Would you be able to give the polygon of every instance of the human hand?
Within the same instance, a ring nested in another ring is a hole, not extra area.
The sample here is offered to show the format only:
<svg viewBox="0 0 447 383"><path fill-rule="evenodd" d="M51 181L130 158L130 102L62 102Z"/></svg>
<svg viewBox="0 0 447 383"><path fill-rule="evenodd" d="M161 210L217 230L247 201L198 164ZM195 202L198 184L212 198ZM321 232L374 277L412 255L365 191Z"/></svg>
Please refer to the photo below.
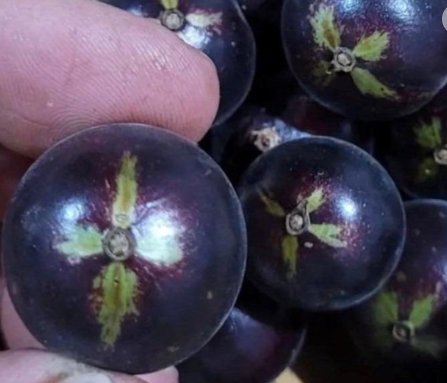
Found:
<svg viewBox="0 0 447 383"><path fill-rule="evenodd" d="M197 142L210 126L216 114L219 97L219 87L214 65L206 56L182 42L178 37L154 21L137 17L126 12L92 0L3 0L0 4L0 130L0 144L4 146L0 151L0 218L18 181L34 159L54 143L81 129L110 122L136 122L153 124L176 132ZM103 372L46 352L26 330L12 307L8 294L4 292L1 302L2 327L9 351L0 352L0 382L5 383L76 383L136 383L135 377ZM177 379L174 368L138 378L151 383L174 383Z"/></svg>

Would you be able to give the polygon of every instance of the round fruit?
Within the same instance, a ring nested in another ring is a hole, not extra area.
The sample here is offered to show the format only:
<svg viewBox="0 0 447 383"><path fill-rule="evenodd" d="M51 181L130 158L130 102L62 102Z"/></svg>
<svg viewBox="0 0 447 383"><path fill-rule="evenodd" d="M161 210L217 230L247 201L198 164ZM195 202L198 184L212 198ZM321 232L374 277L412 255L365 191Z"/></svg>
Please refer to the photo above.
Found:
<svg viewBox="0 0 447 383"><path fill-rule="evenodd" d="M310 135L286 124L283 120L266 114L264 109L253 106L247 106L239 110L225 125L229 135L227 142L224 142L223 152L219 163L227 175L234 184L238 183L241 176L258 156L285 142L296 139L309 136Z"/></svg>
<svg viewBox="0 0 447 383"><path fill-rule="evenodd" d="M176 33L183 41L206 54L215 63L220 84L220 103L214 126L222 123L234 113L246 98L253 82L256 62L256 49L254 35L239 5L237 0L100 0L106 3L131 12L138 16L157 19L163 26Z"/></svg>
<svg viewBox="0 0 447 383"><path fill-rule="evenodd" d="M444 62L447 52L447 34L440 20L446 6L445 0L408 0L404 2L387 0L367 1L335 0L284 0L282 21L282 33L284 46L290 67L303 88L325 107L353 119L370 120L393 119L415 112L430 101L447 82L447 67Z"/></svg>
<svg viewBox="0 0 447 383"><path fill-rule="evenodd" d="M447 320L447 277L445 271L447 267L447 202L438 200L424 200L406 202L405 207L407 222L407 234L405 246L401 261L397 269L382 290L370 300L351 310L346 315L348 327L352 332L357 344L369 354L374 354L393 362L400 363L420 365L432 362L445 363L447 356L447 328L445 324Z"/></svg>
<svg viewBox="0 0 447 383"><path fill-rule="evenodd" d="M416 114L390 123L381 148L381 155L385 165L402 191L411 198L434 198L447 199L447 89L440 93L429 105Z"/></svg>
<svg viewBox="0 0 447 383"><path fill-rule="evenodd" d="M247 284L244 288L236 306L223 326L216 335L206 346L190 359L177 366L180 377L180 383L238 383L242 382L259 383L271 383L288 366L295 360L303 345L306 333L302 317L299 313L282 308L277 304L259 293Z"/></svg>
<svg viewBox="0 0 447 383"><path fill-rule="evenodd" d="M7 286L17 312L34 337L49 349L95 366L130 373L144 373L158 370L177 363L193 354L213 336L229 314L239 292L245 270L246 250L245 224L236 194L218 166L197 146L174 134L160 129L138 124L113 124L90 129L77 134L52 147L30 168L19 185L4 221L2 255Z"/></svg>
<svg viewBox="0 0 447 383"><path fill-rule="evenodd" d="M268 68L266 63L264 68L261 64L258 64L255 80L250 94L246 103L257 105L261 105L270 114L279 116L282 115L289 104L291 99L298 93L302 92L297 82L288 69ZM264 56L272 55L272 50L265 47L263 48L267 51ZM262 45L257 50L261 53ZM267 34L268 30L263 32Z"/></svg>
<svg viewBox="0 0 447 383"><path fill-rule="evenodd" d="M267 294L284 304L314 311L344 309L359 303L369 297L381 287L394 270L400 257L405 237L405 218L402 203L397 188L385 170L368 154L354 145L328 137L311 137L287 142L263 154L252 164L243 177L238 192L245 214L248 236L248 278Z"/></svg>
<svg viewBox="0 0 447 383"><path fill-rule="evenodd" d="M267 0L238 0L242 10L246 13L250 13L254 12L260 8Z"/></svg>
<svg viewBox="0 0 447 383"><path fill-rule="evenodd" d="M372 153L374 148L374 141L371 127L366 123L354 122L323 107L319 104L315 102L303 91L299 91L289 99L286 107L281 117L285 122L293 126L298 127L304 131L314 135L320 135L334 137L355 144L369 153Z"/></svg>

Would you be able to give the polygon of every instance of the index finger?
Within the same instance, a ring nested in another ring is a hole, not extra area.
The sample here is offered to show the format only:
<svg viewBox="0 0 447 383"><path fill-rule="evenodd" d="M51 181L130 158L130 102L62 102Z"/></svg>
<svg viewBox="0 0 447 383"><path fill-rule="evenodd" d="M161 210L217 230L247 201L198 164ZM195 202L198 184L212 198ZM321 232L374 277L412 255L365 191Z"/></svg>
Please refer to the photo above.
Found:
<svg viewBox="0 0 447 383"><path fill-rule="evenodd" d="M215 66L205 55L181 41L175 34L151 20L138 17L117 8L92 0L3 0L0 4L0 47L0 141L7 147L25 155L37 156L55 142L80 129L109 122L134 122L147 123L173 130L193 140L199 140L210 126L216 114L219 100L219 87Z"/></svg>

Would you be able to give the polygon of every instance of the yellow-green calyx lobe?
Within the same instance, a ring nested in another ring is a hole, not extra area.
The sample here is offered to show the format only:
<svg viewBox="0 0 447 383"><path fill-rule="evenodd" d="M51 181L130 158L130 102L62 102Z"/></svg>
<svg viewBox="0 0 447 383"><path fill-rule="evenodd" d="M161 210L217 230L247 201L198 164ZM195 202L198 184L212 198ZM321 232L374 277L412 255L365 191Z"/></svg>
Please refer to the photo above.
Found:
<svg viewBox="0 0 447 383"><path fill-rule="evenodd" d="M125 153L122 159L121 168L116 180L117 188L117 192L115 200L113 204L113 208L112 225L125 229L129 227L134 217L134 213L137 197L136 166L137 159L129 153Z"/></svg>
<svg viewBox="0 0 447 383"><path fill-rule="evenodd" d="M122 321L129 315L139 315L136 305L136 300L138 296L138 277L133 271L127 268L125 261L132 256L136 256L137 242L131 230L131 225L135 218L135 212L138 193L138 186L136 174L137 158L126 151L122 157L115 183L116 183L114 198L111 208L110 227L103 232L92 224L83 224L75 222L72 227L67 228L62 242L56 243L55 247L58 251L66 256L71 265L75 265L88 258L95 256L106 256L112 262L102 268L98 276L94 279L89 300L97 316L97 320L102 328L100 338L106 347L113 347L121 332Z"/></svg>
<svg viewBox="0 0 447 383"><path fill-rule="evenodd" d="M410 312L405 315L399 308L399 298L398 292L384 289L374 297L372 302L374 330L373 339L378 347L385 350L391 350L394 344L399 343L406 343L418 351L430 354L434 357L439 357L441 352L446 348L444 342L429 334L424 331L433 315L436 305L436 294L429 294L414 301L411 307Z"/></svg>
<svg viewBox="0 0 447 383"><path fill-rule="evenodd" d="M372 63L381 61L385 58L384 53L388 48L390 43L389 32L375 31L372 34L361 37L355 46L352 48L342 46L342 39L345 27L336 22L334 7L320 4L319 8L310 18L310 22L313 32L314 42L320 49L332 51L334 59L330 62L323 60L317 62L312 73L321 85L327 86L336 78L339 73L346 73L350 75L354 84L362 94L377 98L381 98L391 100L397 100L399 97L395 91L384 84L368 70L361 67L362 63L369 63L370 67Z"/></svg>
<svg viewBox="0 0 447 383"><path fill-rule="evenodd" d="M415 136L415 141L422 150L425 156L422 160L418 167L418 171L416 177L416 182L420 183L428 181L439 175L440 167L447 165L447 158L445 158L447 151L446 146L447 142L444 141L442 135L442 123L440 117L434 117L429 121L419 121L418 125L413 129Z"/></svg>
<svg viewBox="0 0 447 383"><path fill-rule="evenodd" d="M177 8L178 6L178 0L160 0L161 5L166 9L164 10L173 10Z"/></svg>
<svg viewBox="0 0 447 383"><path fill-rule="evenodd" d="M97 307L98 323L102 326L101 337L102 342L109 346L113 346L121 333L121 325L127 315L140 315L134 303L138 295L138 278L136 274L130 270L127 270L123 263L119 262L114 262L103 268L103 269L93 282L93 290L97 293L92 296L92 304Z"/></svg>
<svg viewBox="0 0 447 383"><path fill-rule="evenodd" d="M271 196L263 192L260 193L260 198L264 205L268 214L285 219L285 224L286 234L283 238L281 247L283 260L289 270L289 277L295 276L297 269L297 262L299 255L299 251L303 244L299 244L299 236L305 232L309 233L328 246L335 248L342 248L347 247L347 242L342 239L342 234L343 228L337 225L326 223L317 224L312 222L311 214L317 211L326 203L323 188L316 188L306 197L298 196L297 201L297 207L287 214L285 209ZM305 242L303 247L310 247L314 245L312 242Z"/></svg>

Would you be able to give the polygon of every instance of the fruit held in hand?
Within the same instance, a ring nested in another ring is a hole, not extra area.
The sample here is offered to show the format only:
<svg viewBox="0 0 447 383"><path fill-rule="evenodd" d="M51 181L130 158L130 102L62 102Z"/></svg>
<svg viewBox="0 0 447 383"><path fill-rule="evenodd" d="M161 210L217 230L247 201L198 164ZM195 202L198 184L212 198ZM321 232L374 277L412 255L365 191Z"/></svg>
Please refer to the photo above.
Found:
<svg viewBox="0 0 447 383"><path fill-rule="evenodd" d="M241 285L245 268L246 242L242 212L236 194L218 166L202 151L191 143L172 133L143 125L115 124L87 130L73 136L49 149L30 169L20 183L7 213L3 228L2 252L7 286L18 314L35 338L50 350L102 368L131 373L151 372L177 363L193 354L209 340L223 323L234 304Z"/></svg>
<svg viewBox="0 0 447 383"><path fill-rule="evenodd" d="M236 305L225 323L213 339L195 355L178 366L180 378L180 383L238 383L242 382L259 383L270 383L289 365L295 360L302 347L306 332L302 316L298 312L285 309L258 292L246 283Z"/></svg>
<svg viewBox="0 0 447 383"><path fill-rule="evenodd" d="M397 269L382 290L370 300L346 313L346 322L357 344L370 355L376 355L398 364L426 366L427 363L443 364L447 355L447 278L445 272L447 265L447 202L438 200L420 200L405 203L407 222L407 237L401 261Z"/></svg>
<svg viewBox="0 0 447 383"><path fill-rule="evenodd" d="M206 54L212 60L216 67L220 85L220 104L214 124L217 125L223 122L233 114L246 98L254 78L256 59L256 48L253 33L239 5L237 0L100 0L106 3L131 12L136 15L144 17L157 19L161 24L178 35L183 41Z"/></svg>
<svg viewBox="0 0 447 383"><path fill-rule="evenodd" d="M381 155L385 165L402 191L411 198L434 198L447 199L447 89L445 89L427 106L417 113L406 118L390 122L383 140Z"/></svg>
<svg viewBox="0 0 447 383"><path fill-rule="evenodd" d="M445 62L447 51L447 35L440 19L446 7L445 0L408 0L404 2L387 0L369 1L327 0L284 0L282 23L283 42L290 67L302 86L314 98L329 109L354 119L369 120L393 119L415 112L430 101L447 82L447 69Z"/></svg>
<svg viewBox="0 0 447 383"><path fill-rule="evenodd" d="M287 142L265 153L254 162L244 175L238 189L246 220L248 236L248 260L247 277L263 291L281 303L309 310L327 310L344 309L359 303L369 297L381 287L394 270L400 257L405 237L403 206L397 188L385 170L367 153L355 146L336 139L324 137L311 137Z"/></svg>

